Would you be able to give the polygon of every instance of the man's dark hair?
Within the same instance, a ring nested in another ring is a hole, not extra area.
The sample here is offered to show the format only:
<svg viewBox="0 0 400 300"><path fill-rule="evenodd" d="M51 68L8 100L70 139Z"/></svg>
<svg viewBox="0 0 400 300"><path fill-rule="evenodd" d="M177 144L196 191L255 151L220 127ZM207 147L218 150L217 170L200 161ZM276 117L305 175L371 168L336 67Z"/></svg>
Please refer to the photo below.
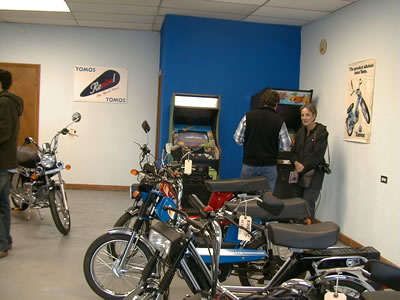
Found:
<svg viewBox="0 0 400 300"><path fill-rule="evenodd" d="M279 103L280 99L280 98L279 94L275 91L269 88L262 94L261 98L262 100L262 105L274 108Z"/></svg>
<svg viewBox="0 0 400 300"><path fill-rule="evenodd" d="M0 69L0 81L3 90L8 90L10 87L12 83L12 77L10 72L6 70L2 69Z"/></svg>

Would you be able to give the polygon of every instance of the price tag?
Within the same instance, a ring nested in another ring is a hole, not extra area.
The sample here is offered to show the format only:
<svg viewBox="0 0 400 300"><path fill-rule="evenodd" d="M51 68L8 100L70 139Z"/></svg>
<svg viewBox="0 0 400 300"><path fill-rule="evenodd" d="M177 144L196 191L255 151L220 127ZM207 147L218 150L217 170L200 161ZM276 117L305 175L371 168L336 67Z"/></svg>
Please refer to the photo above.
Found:
<svg viewBox="0 0 400 300"><path fill-rule="evenodd" d="M336 293L336 294L333 292L327 292L324 296L324 300L346 300L347 298L347 296L345 294L341 293Z"/></svg>
<svg viewBox="0 0 400 300"><path fill-rule="evenodd" d="M192 172L192 160L185 160L184 171L185 174L190 175Z"/></svg>
<svg viewBox="0 0 400 300"><path fill-rule="evenodd" d="M166 151L169 155L171 153L171 149L172 145L171 143L166 143L165 148Z"/></svg>
<svg viewBox="0 0 400 300"><path fill-rule="evenodd" d="M251 232L252 222L252 217L243 215L239 217L239 225L245 228ZM238 238L239 240L250 241L252 237L251 236L250 234L241 228L239 228L238 233Z"/></svg>

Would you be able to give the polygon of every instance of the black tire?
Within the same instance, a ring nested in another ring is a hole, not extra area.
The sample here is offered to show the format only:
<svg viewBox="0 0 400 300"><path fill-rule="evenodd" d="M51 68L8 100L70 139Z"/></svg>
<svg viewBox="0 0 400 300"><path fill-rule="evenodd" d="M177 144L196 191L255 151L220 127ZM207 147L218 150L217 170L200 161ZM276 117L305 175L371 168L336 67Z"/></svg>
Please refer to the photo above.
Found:
<svg viewBox="0 0 400 300"><path fill-rule="evenodd" d="M24 193L23 184L23 178L18 172L13 174L11 178L10 191L9 198L10 200L13 204L16 210L22 211L26 210L29 206L27 202L21 201L21 199ZM16 197L12 194L20 195L21 198Z"/></svg>
<svg viewBox="0 0 400 300"><path fill-rule="evenodd" d="M347 298L347 300L352 300L361 299L361 295L366 289L362 286L352 281L345 280L341 280L339 279L337 288L337 292L345 294ZM328 290L332 292L335 292L336 288L335 287L337 283L336 279L328 279L329 285L330 286Z"/></svg>
<svg viewBox="0 0 400 300"><path fill-rule="evenodd" d="M140 280L141 274L152 254L146 245L142 241L138 240L135 248L131 249L128 255L126 267L121 273L118 273L119 277L114 272L113 266L118 262L130 239L130 236L123 234L112 234L106 233L97 238L89 247L85 255L83 265L85 278L90 287L96 294L104 299L122 299L135 289Z"/></svg>
<svg viewBox="0 0 400 300"><path fill-rule="evenodd" d="M126 212L115 222L114 227L121 227L132 228L137 218L139 210L140 209L136 208L134 209L130 209ZM142 224L142 229L139 233L144 236L146 236L149 231L150 226L150 222L147 220Z"/></svg>
<svg viewBox="0 0 400 300"><path fill-rule="evenodd" d="M346 122L346 129L348 136L351 136L353 132L354 126L353 122L350 117L347 117Z"/></svg>
<svg viewBox="0 0 400 300"><path fill-rule="evenodd" d="M366 122L367 122L368 125L370 122L370 115L369 110L366 103L364 99L361 99L360 106L361 104L361 109Z"/></svg>
<svg viewBox="0 0 400 300"><path fill-rule="evenodd" d="M270 257L265 260L254 261L238 264L238 273L240 282L242 286L265 286L266 284L272 277L284 262L283 260L276 256L277 257ZM266 249L267 242L264 236L260 236L250 243L244 248L249 249Z"/></svg>
<svg viewBox="0 0 400 300"><path fill-rule="evenodd" d="M71 224L71 220L69 210L65 206L63 200L62 192L60 186L56 185L53 189L49 191L49 201L51 213L52 217L57 228L61 234L66 235L70 232Z"/></svg>

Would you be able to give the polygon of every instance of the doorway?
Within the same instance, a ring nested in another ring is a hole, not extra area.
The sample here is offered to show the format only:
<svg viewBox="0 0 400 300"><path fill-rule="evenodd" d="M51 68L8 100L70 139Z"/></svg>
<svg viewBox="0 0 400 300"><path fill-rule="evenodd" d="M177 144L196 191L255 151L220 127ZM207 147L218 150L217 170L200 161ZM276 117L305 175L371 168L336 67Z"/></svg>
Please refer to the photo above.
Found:
<svg viewBox="0 0 400 300"><path fill-rule="evenodd" d="M22 116L20 119L20 129L18 141L18 145L22 145L25 138L29 136L38 142L39 106L40 84L40 65L34 64L6 63L0 62L0 68L8 70L12 75L13 82L9 91L21 97L24 101L24 111Z"/></svg>

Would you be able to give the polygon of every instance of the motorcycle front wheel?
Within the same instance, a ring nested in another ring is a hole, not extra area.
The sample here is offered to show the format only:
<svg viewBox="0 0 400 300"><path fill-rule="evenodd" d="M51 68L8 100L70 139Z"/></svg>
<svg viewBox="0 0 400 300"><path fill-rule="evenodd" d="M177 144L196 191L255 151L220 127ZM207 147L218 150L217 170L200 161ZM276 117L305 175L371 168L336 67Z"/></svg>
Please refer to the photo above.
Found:
<svg viewBox="0 0 400 300"><path fill-rule="evenodd" d="M9 198L13 204L16 209L22 211L26 210L29 206L28 203L24 202L23 197L24 193L23 184L23 177L17 172L12 175L11 180Z"/></svg>
<svg viewBox="0 0 400 300"><path fill-rule="evenodd" d="M60 186L56 184L55 188L49 191L49 201L52 217L56 226L60 233L66 236L69 232L71 227L71 220L69 210L65 207L63 199L63 195Z"/></svg>
<svg viewBox="0 0 400 300"><path fill-rule="evenodd" d="M368 107L364 99L361 99L360 105L361 105L362 112L366 122L367 122L368 125L370 122L370 115Z"/></svg>
<svg viewBox="0 0 400 300"><path fill-rule="evenodd" d="M137 287L143 271L152 254L146 245L142 241L138 240L136 246L131 248L128 252L124 266L119 267L119 263L131 236L123 234L112 234L106 233L97 238L89 247L85 255L83 265L85 278L90 287L96 294L104 299L123 299Z"/></svg>
<svg viewBox="0 0 400 300"><path fill-rule="evenodd" d="M118 227L133 228L133 225L137 219L139 209L137 208L133 209L130 209L126 212L115 222L114 227ZM149 232L150 224L149 220L145 220L139 233L140 234L144 236Z"/></svg>

